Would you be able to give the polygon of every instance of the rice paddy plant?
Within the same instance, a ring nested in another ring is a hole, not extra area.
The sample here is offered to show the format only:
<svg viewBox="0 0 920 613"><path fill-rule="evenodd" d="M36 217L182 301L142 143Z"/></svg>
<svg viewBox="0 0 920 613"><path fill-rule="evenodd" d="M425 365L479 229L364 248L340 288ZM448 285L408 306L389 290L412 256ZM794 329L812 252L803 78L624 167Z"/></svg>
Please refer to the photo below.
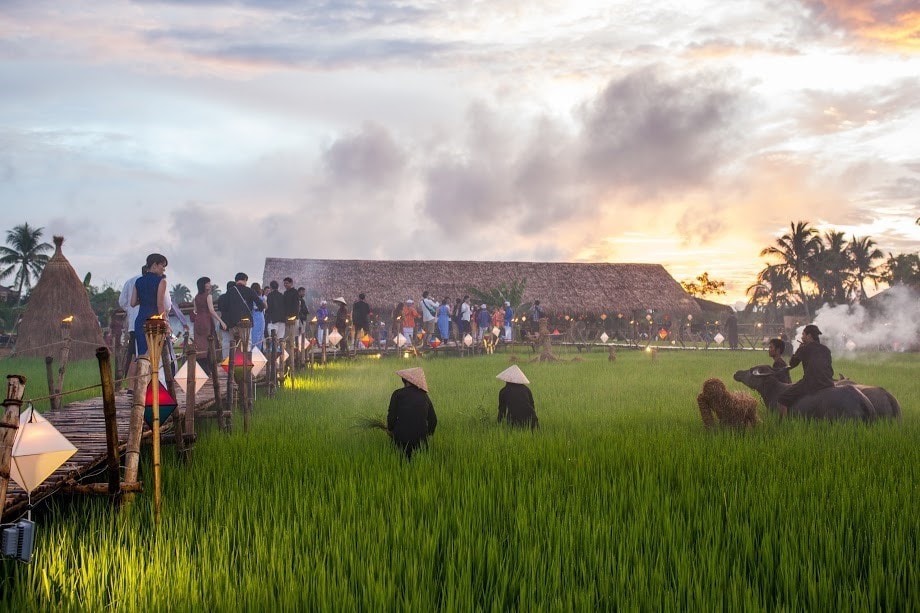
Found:
<svg viewBox="0 0 920 613"><path fill-rule="evenodd" d="M72 391L100 384L98 361L94 359L69 361L65 373L63 389L63 403L67 403L101 396L101 388L66 393ZM18 357L0 359L0 364L4 377L2 382L4 395L6 391L6 375L17 374L27 376L25 399L36 398L43 398L49 395L45 362L43 358L29 358ZM48 399L34 402L35 409L42 412L51 407ZM52 366L54 381L57 381L59 364L56 358Z"/></svg>
<svg viewBox="0 0 920 613"><path fill-rule="evenodd" d="M273 399L258 397L249 434L236 427L230 436L202 423L192 462L185 466L166 449L163 516L159 527L152 522L150 465L142 467L149 490L120 514L103 499L57 500L40 513L37 546L31 566L4 560L0 608L12 610L402 610L817 609L909 609L919 577L916 560L920 493L914 467L920 458L920 389L916 383L917 356L894 355L880 368L877 356L837 359L837 368L852 378L888 387L905 408L903 422L874 424L782 422L765 413L763 425L748 434L704 431L694 399L706 377L721 377L734 391L733 370L766 361L760 354L717 352L660 353L654 361L644 352L623 352L613 364L601 353L580 354L585 361L521 365L531 381L541 425L537 432L510 430L495 423L499 382L493 377L508 365L507 356L422 359L440 423L429 447L407 463L378 428L356 427L384 419L390 394L400 383L393 371L415 361L390 359L338 362L315 370Z"/></svg>

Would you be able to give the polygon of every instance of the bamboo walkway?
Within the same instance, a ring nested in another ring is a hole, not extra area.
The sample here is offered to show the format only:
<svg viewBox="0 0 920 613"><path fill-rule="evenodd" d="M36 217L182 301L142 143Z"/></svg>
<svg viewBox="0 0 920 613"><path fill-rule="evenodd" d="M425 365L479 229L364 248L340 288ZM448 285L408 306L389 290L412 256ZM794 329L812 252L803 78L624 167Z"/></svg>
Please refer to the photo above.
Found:
<svg viewBox="0 0 920 613"><path fill-rule="evenodd" d="M101 397L70 403L59 410L48 411L41 414L77 448L77 452L31 493L31 498L34 503L54 493L70 480L79 480L104 466L107 457L103 402ZM116 414L119 438L119 453L123 455L126 448L133 398L125 390L115 394ZM3 520L15 519L25 511L28 504L28 494L10 479ZM213 386L209 381L196 394L196 412L210 408L214 403ZM185 394L180 391L177 395L179 403L173 415L185 409ZM218 369L221 394L226 390L227 374ZM174 420L170 419L161 427L161 434L172 433ZM151 431L145 427L144 440L150 439Z"/></svg>

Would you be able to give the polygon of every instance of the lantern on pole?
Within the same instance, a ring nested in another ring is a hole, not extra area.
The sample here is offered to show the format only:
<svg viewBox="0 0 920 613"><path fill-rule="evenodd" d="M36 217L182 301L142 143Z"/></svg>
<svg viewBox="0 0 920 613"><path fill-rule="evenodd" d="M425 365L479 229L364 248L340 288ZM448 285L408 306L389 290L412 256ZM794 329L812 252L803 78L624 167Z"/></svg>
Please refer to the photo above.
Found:
<svg viewBox="0 0 920 613"><path fill-rule="evenodd" d="M407 341L406 337L403 334L399 333L393 339L395 344L400 348L404 347L406 345Z"/></svg>
<svg viewBox="0 0 920 613"><path fill-rule="evenodd" d="M606 332L603 332L599 337L602 343L607 343L607 342L609 339L609 337Z"/></svg>
<svg viewBox="0 0 920 613"><path fill-rule="evenodd" d="M499 336L501 331L499 327L498 326L494 326L491 331L494 337L498 337Z"/></svg>
<svg viewBox="0 0 920 613"><path fill-rule="evenodd" d="M153 376L151 382L151 427L153 432L152 443L154 487L154 519L159 524L161 504L161 477L160 454L160 417L159 398L160 382L157 376ZM168 327L166 321L159 315L154 315L144 323L144 330L148 348L148 353L151 365L151 372L155 373L159 370L162 346Z"/></svg>
<svg viewBox="0 0 920 613"><path fill-rule="evenodd" d="M31 406L20 414L19 426L12 447L10 477L24 490L29 494L67 460L76 453L77 448L40 414Z"/></svg>
<svg viewBox="0 0 920 613"><path fill-rule="evenodd" d="M210 379L207 373L199 366L195 360L189 360L178 370L174 378L175 382L183 392L188 392L185 388L187 384L189 368L193 369L193 376L195 388L195 392L199 391L204 384Z"/></svg>
<svg viewBox="0 0 920 613"><path fill-rule="evenodd" d="M264 353L259 348L254 346L251 353L251 365L253 377L258 376L266 366L268 361Z"/></svg>
<svg viewBox="0 0 920 613"><path fill-rule="evenodd" d="M470 334L466 334L463 339L463 343L466 347L470 347L473 343L473 338Z"/></svg>
<svg viewBox="0 0 920 613"><path fill-rule="evenodd" d="M177 401L172 396L162 381L158 381L157 390L158 396L156 404L158 408L158 421L161 425L172 415L177 406ZM144 422L151 427L153 426L154 405L154 390L153 379L147 386L145 398Z"/></svg>
<svg viewBox="0 0 920 613"><path fill-rule="evenodd" d="M327 341L330 346L336 346L342 340L342 336L337 329L338 328L333 328L333 331L327 336Z"/></svg>

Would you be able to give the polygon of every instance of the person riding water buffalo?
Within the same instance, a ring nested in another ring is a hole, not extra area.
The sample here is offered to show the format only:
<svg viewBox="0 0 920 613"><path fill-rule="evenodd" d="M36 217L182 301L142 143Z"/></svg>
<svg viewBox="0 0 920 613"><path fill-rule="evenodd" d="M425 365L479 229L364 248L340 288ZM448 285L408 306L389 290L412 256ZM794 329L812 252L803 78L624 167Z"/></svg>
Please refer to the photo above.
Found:
<svg viewBox="0 0 920 613"><path fill-rule="evenodd" d="M396 371L403 381L405 387L395 390L391 396L387 418L387 429L391 434L392 440L410 461L414 451L422 445L427 445L427 438L434 433L437 423L437 417L428 394L428 387L423 369L417 367Z"/></svg>
<svg viewBox="0 0 920 613"><path fill-rule="evenodd" d="M778 400L780 415L785 416L790 406L805 396L836 385L833 378L832 356L829 348L820 343L821 330L814 324L805 325L801 339L801 344L790 359L789 367L793 368L801 363L804 371L802 379L788 387L780 396Z"/></svg>
<svg viewBox="0 0 920 613"><path fill-rule="evenodd" d="M514 364L497 375L496 378L507 383L499 392L498 423L505 421L509 426L537 428L539 425L532 393L527 386L530 382L518 366Z"/></svg>
<svg viewBox="0 0 920 613"><path fill-rule="evenodd" d="M778 380L783 383L791 384L791 378L789 374L787 364L782 357L785 351L785 342L779 338L771 338L768 343L768 354L774 361L772 365L773 370L777 371L776 375Z"/></svg>

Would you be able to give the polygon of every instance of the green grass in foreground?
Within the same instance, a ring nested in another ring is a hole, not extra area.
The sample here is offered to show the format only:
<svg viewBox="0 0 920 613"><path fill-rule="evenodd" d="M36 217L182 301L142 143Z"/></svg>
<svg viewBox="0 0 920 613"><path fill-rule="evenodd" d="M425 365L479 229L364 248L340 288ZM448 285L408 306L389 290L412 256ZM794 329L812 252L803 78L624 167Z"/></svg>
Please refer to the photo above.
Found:
<svg viewBox="0 0 920 613"><path fill-rule="evenodd" d="M507 356L423 360L440 423L429 450L406 462L379 431L353 429L357 416L384 415L389 395L400 382L391 371L415 363L408 360L365 360L330 366L274 399L258 398L251 432L244 435L239 417L230 437L203 426L191 465L181 465L168 449L164 465L164 509L160 528L151 525L151 467L144 466L148 490L127 513L116 513L101 498L55 503L41 516L33 564L4 561L0 609L13 610L528 610L680 609L905 610L916 607L919 493L915 467L920 459L920 387L917 383L919 356L891 355L836 362L837 369L858 380L885 386L903 403L903 422L878 424L778 422L769 415L753 434L704 432L694 399L706 377L719 376L737 391L731 372L767 360L765 354L715 352L661 353L655 362L642 352L622 352L612 365L602 353L586 354L584 363L522 364L532 383L542 427L539 432L511 432L494 424L499 372L508 365Z"/></svg>

